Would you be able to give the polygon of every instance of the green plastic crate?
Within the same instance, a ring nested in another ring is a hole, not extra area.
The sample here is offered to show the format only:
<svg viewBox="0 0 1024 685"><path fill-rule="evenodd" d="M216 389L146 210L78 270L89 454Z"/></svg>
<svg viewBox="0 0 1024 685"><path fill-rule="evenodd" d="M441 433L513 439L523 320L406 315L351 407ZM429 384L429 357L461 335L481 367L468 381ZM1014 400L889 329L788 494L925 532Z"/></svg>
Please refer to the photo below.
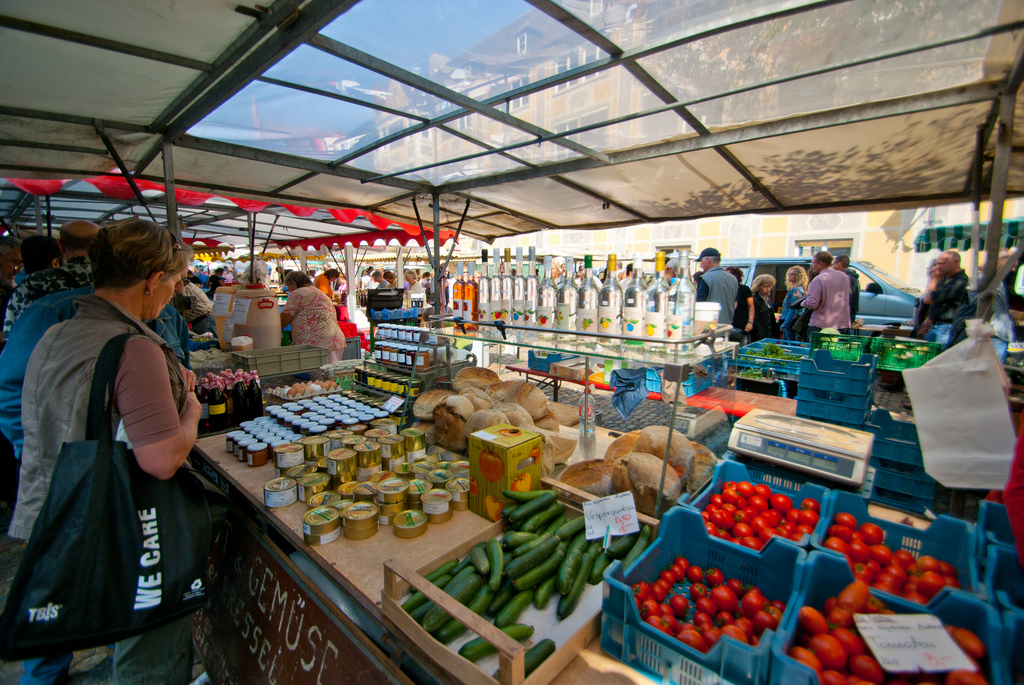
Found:
<svg viewBox="0 0 1024 685"><path fill-rule="evenodd" d="M847 361L858 361L863 354L870 352L871 338L859 336L812 332L810 350L825 349L830 351L833 359Z"/></svg>
<svg viewBox="0 0 1024 685"><path fill-rule="evenodd" d="M871 339L871 352L879 357L878 368L883 370L900 371L904 369L920 367L943 351L943 346L939 343L932 343L914 339L898 337L894 338L876 337Z"/></svg>

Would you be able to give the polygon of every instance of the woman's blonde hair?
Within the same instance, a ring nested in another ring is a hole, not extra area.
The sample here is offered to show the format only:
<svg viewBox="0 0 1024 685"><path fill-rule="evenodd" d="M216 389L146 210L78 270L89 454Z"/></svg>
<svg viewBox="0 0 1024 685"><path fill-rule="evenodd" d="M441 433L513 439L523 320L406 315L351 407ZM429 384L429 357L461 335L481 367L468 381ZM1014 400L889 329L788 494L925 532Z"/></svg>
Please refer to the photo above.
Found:
<svg viewBox="0 0 1024 685"><path fill-rule="evenodd" d="M787 271L786 280L786 286L788 291L798 286L806 287L808 283L807 271L802 266L793 266Z"/></svg>
<svg viewBox="0 0 1024 685"><path fill-rule="evenodd" d="M774 288L776 281L774 277L768 274L761 274L755 278L750 289L754 293L758 293L760 289L766 282L770 284L770 287Z"/></svg>
<svg viewBox="0 0 1024 685"><path fill-rule="evenodd" d="M124 289L135 285L157 272L163 272L166 279L179 276L186 268L189 261L187 255L166 228L153 222L135 218L123 220L100 229L88 250L94 287Z"/></svg>

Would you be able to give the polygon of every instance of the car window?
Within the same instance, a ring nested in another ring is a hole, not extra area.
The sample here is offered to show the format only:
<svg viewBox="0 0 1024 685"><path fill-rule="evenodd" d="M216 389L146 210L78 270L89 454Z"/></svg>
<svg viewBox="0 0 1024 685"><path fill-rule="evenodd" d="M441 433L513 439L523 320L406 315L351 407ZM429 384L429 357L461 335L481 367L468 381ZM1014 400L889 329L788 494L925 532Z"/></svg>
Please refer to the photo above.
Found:
<svg viewBox="0 0 1024 685"><path fill-rule="evenodd" d="M862 266L858 269L861 273L865 273L865 268L869 268L873 277L881 280L887 283L895 289L911 292L919 292L919 290L910 286L896 277L888 273L869 262L861 262Z"/></svg>
<svg viewBox="0 0 1024 685"><path fill-rule="evenodd" d="M868 289L868 284L875 282L884 292L884 288L875 275L865 270L852 265L849 267L855 270L859 277L860 291L865 293Z"/></svg>

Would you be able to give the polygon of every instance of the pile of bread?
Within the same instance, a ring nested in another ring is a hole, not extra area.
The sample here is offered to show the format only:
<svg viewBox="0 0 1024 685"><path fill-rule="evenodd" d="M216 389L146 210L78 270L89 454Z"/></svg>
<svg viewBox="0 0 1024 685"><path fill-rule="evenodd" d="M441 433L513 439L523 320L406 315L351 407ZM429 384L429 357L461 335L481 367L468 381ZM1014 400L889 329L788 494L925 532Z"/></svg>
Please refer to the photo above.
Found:
<svg viewBox="0 0 1024 685"><path fill-rule="evenodd" d="M608 447L604 459L595 459L571 464L558 476L558 480L597 496L605 496L631 490L638 511L653 517L663 470L664 476L662 513L685 493L693 494L711 478L717 460L714 454L704 446L690 441L678 431L673 431L669 446L669 428L662 426L651 426L621 436ZM665 469L663 458L667 459L668 465Z"/></svg>
<svg viewBox="0 0 1024 685"><path fill-rule="evenodd" d="M576 440L559 435L560 425L570 426L578 425L578 408L548 401L543 391L526 381L501 381L497 373L489 369L473 367L461 370L453 380L453 390L430 390L420 395L414 404L413 413L427 431L426 438L428 443L435 444L453 452L462 453L467 451L469 434L497 424L509 424L541 434L544 441L542 452L542 468L544 475L550 475L556 464L564 463L575 450Z"/></svg>

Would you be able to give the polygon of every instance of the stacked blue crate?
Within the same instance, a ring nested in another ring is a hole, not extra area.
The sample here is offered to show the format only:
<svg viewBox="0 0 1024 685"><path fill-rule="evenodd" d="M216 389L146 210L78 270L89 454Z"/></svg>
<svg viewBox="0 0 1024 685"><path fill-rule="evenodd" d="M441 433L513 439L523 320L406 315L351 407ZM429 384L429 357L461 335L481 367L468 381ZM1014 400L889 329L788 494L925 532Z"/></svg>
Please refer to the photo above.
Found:
<svg viewBox="0 0 1024 685"><path fill-rule="evenodd" d="M871 411L877 367L877 356L868 354L862 355L857 362L834 360L829 350L819 349L812 352L810 357L800 362L799 389L797 395L797 416L811 419L831 422L850 427L861 427L867 420Z"/></svg>
<svg viewBox="0 0 1024 685"><path fill-rule="evenodd" d="M925 471L915 423L894 420L887 410L876 409L863 429L875 435L872 453L871 465L875 467L875 478L870 499L884 505L918 514L922 514L933 506L935 482Z"/></svg>

